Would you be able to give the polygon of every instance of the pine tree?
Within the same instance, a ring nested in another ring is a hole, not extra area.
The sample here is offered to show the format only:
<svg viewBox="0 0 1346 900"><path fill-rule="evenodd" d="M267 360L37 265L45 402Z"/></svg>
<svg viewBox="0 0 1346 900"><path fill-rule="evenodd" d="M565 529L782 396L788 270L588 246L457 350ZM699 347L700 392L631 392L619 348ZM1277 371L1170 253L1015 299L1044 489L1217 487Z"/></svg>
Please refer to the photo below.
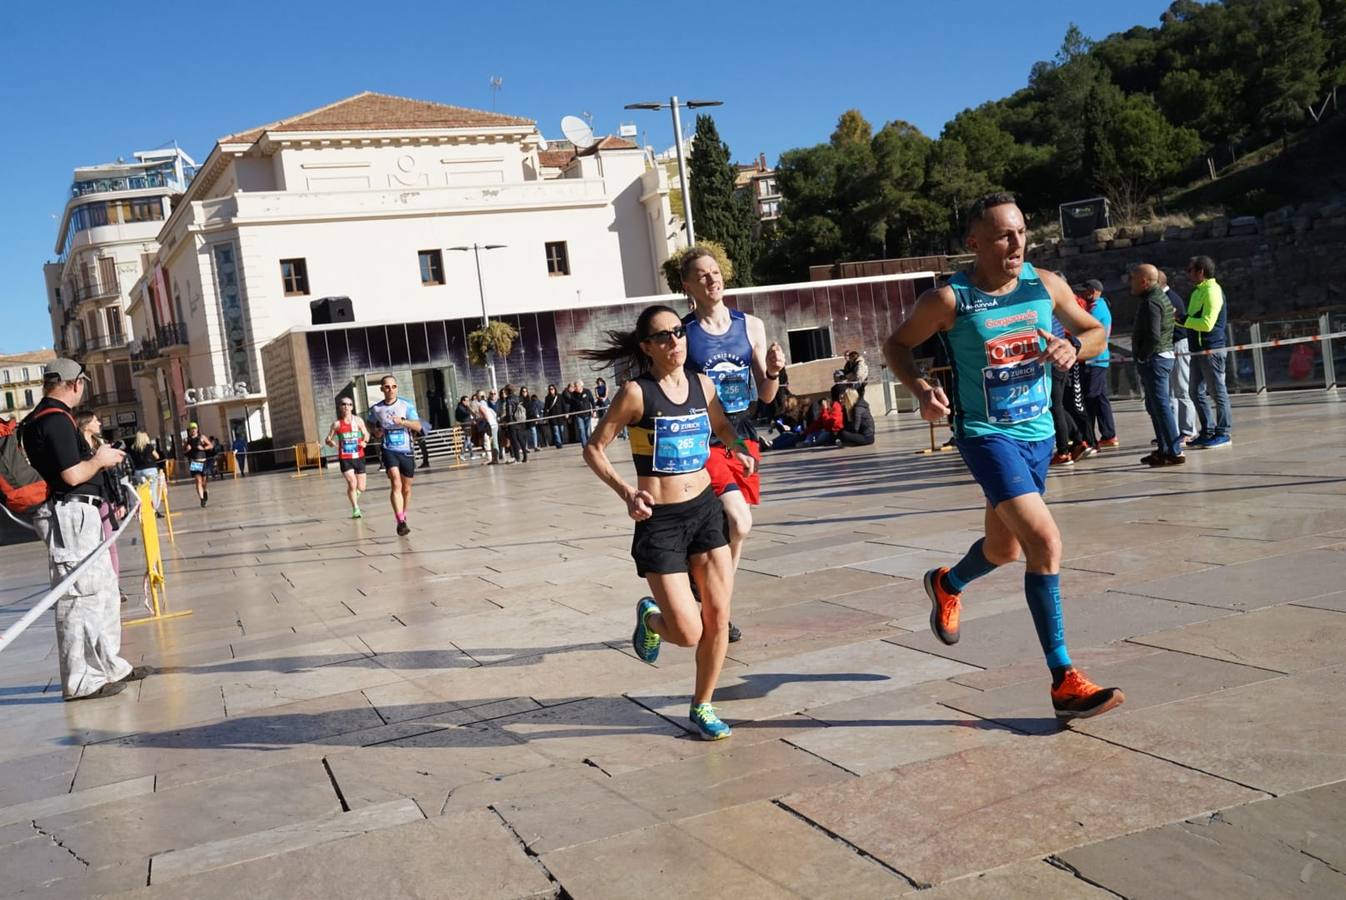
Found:
<svg viewBox="0 0 1346 900"><path fill-rule="evenodd" d="M724 247L735 268L734 286L753 285L752 272L756 249L754 237L755 216L751 198L735 192L736 171L731 161L729 149L720 137L712 116L697 115L694 147L689 163L689 174L693 219L698 238L716 242Z"/></svg>

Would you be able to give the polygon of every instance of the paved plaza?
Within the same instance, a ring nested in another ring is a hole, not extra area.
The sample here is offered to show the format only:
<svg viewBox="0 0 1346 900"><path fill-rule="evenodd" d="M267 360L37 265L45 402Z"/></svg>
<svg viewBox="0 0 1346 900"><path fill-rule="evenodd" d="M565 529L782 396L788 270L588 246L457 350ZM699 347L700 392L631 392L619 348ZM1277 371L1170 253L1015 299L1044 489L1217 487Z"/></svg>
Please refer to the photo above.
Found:
<svg viewBox="0 0 1346 900"><path fill-rule="evenodd" d="M736 586L733 618L746 637L731 648L716 702L735 735L705 744L686 732L693 652L666 645L655 667L637 661L630 646L634 604L645 590L628 555L632 527L620 501L587 472L575 447L535 454L526 465L419 473L407 538L395 537L382 474L371 473L364 521L350 521L339 477L269 475L212 484L209 509L199 509L189 486L174 487L176 543L166 548L170 604L192 616L126 629L123 656L162 671L111 700L62 703L50 616L0 655L0 894L39 897L787 897L1252 897L1346 897L1346 404L1309 392L1236 401L1233 448L1191 453L1186 467L1154 471L1138 464L1152 433L1136 402L1118 404L1122 448L1052 475L1049 500L1065 535L1065 620L1072 654L1095 681L1126 690L1124 707L1062 730L1052 716L1048 678L1022 591L1022 565L1007 566L968 589L960 644L947 648L930 635L922 572L956 560L977 536L984 502L954 453L915 456L927 433L911 416L880 418L878 444L858 450L811 449L766 456L762 504ZM22 614L46 583L41 545L0 547L0 626ZM128 616L141 614L135 547L122 543Z"/></svg>

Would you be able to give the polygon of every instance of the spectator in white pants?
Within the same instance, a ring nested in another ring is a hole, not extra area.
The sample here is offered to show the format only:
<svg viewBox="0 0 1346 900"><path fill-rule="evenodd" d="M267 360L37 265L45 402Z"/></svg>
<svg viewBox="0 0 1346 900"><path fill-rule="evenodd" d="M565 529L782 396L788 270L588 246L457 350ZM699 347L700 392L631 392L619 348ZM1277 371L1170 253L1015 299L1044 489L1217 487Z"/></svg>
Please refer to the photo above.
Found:
<svg viewBox="0 0 1346 900"><path fill-rule="evenodd" d="M1170 382L1171 403L1181 439L1187 441L1199 435L1200 429L1196 407L1190 396L1191 357L1185 355L1190 351L1189 332L1180 323L1186 319L1187 303L1169 285L1166 273L1160 270L1159 283L1175 310L1175 325L1173 333L1173 349L1175 356Z"/></svg>

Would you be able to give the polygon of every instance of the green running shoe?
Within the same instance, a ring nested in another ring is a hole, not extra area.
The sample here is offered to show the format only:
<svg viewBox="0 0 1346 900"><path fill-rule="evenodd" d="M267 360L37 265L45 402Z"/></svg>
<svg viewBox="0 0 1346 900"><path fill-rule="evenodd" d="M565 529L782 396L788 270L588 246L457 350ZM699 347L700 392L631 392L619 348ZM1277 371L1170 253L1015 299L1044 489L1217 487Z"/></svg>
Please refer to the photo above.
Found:
<svg viewBox="0 0 1346 900"><path fill-rule="evenodd" d="M352 508L350 519L358 519L362 518L362 511L357 506Z"/></svg>
<svg viewBox="0 0 1346 900"><path fill-rule="evenodd" d="M637 604L637 623L632 637L633 647L638 657L643 661L649 663L655 662L659 654L661 639L657 633L646 627L645 621L647 616L659 610L657 603L651 597L643 597Z"/></svg>
<svg viewBox="0 0 1346 900"><path fill-rule="evenodd" d="M726 739L732 735L732 729L718 717L713 706L707 703L693 705L690 709L690 721L696 726L701 739L711 741Z"/></svg>

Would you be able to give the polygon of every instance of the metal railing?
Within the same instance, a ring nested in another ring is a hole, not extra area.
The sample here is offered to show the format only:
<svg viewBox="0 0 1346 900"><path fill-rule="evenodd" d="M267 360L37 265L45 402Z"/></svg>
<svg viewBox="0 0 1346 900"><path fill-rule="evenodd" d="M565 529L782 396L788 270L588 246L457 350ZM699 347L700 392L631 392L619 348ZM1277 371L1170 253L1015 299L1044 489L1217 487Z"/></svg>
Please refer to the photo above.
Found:
<svg viewBox="0 0 1346 900"><path fill-rule="evenodd" d="M97 299L119 294L120 290L119 280L115 277L106 281L94 281L87 283L74 282L71 287L70 293L75 304L88 300Z"/></svg>
<svg viewBox="0 0 1346 900"><path fill-rule="evenodd" d="M130 391L120 391L112 390L90 395L85 399L85 405L94 408L121 405L128 405L136 402L135 394Z"/></svg>
<svg viewBox="0 0 1346 900"><path fill-rule="evenodd" d="M83 350L87 352L114 349L124 347L128 344L128 337L122 333L118 335L101 335L86 339L83 343Z"/></svg>
<svg viewBox="0 0 1346 900"><path fill-rule="evenodd" d="M155 359L164 357L169 347L183 347L189 345L187 327L181 323L170 323L155 330L153 337L143 338L131 343L131 360L134 368L143 369L145 364Z"/></svg>
<svg viewBox="0 0 1346 900"><path fill-rule="evenodd" d="M156 331L156 341L161 351L169 347L188 345L188 333L186 325L182 323L171 323L160 327Z"/></svg>
<svg viewBox="0 0 1346 900"><path fill-rule="evenodd" d="M1228 392L1258 395L1274 391L1314 389L1334 390L1346 377L1346 310L1326 311L1314 317L1292 317L1228 323L1226 331L1226 346L1232 348L1221 354L1225 360L1225 381ZM1143 396L1134 365L1123 363L1109 367L1110 396L1117 399L1139 398ZM1114 335L1111 345L1114 355L1130 356L1130 337ZM1287 342L1286 346L1268 346L1281 341Z"/></svg>

